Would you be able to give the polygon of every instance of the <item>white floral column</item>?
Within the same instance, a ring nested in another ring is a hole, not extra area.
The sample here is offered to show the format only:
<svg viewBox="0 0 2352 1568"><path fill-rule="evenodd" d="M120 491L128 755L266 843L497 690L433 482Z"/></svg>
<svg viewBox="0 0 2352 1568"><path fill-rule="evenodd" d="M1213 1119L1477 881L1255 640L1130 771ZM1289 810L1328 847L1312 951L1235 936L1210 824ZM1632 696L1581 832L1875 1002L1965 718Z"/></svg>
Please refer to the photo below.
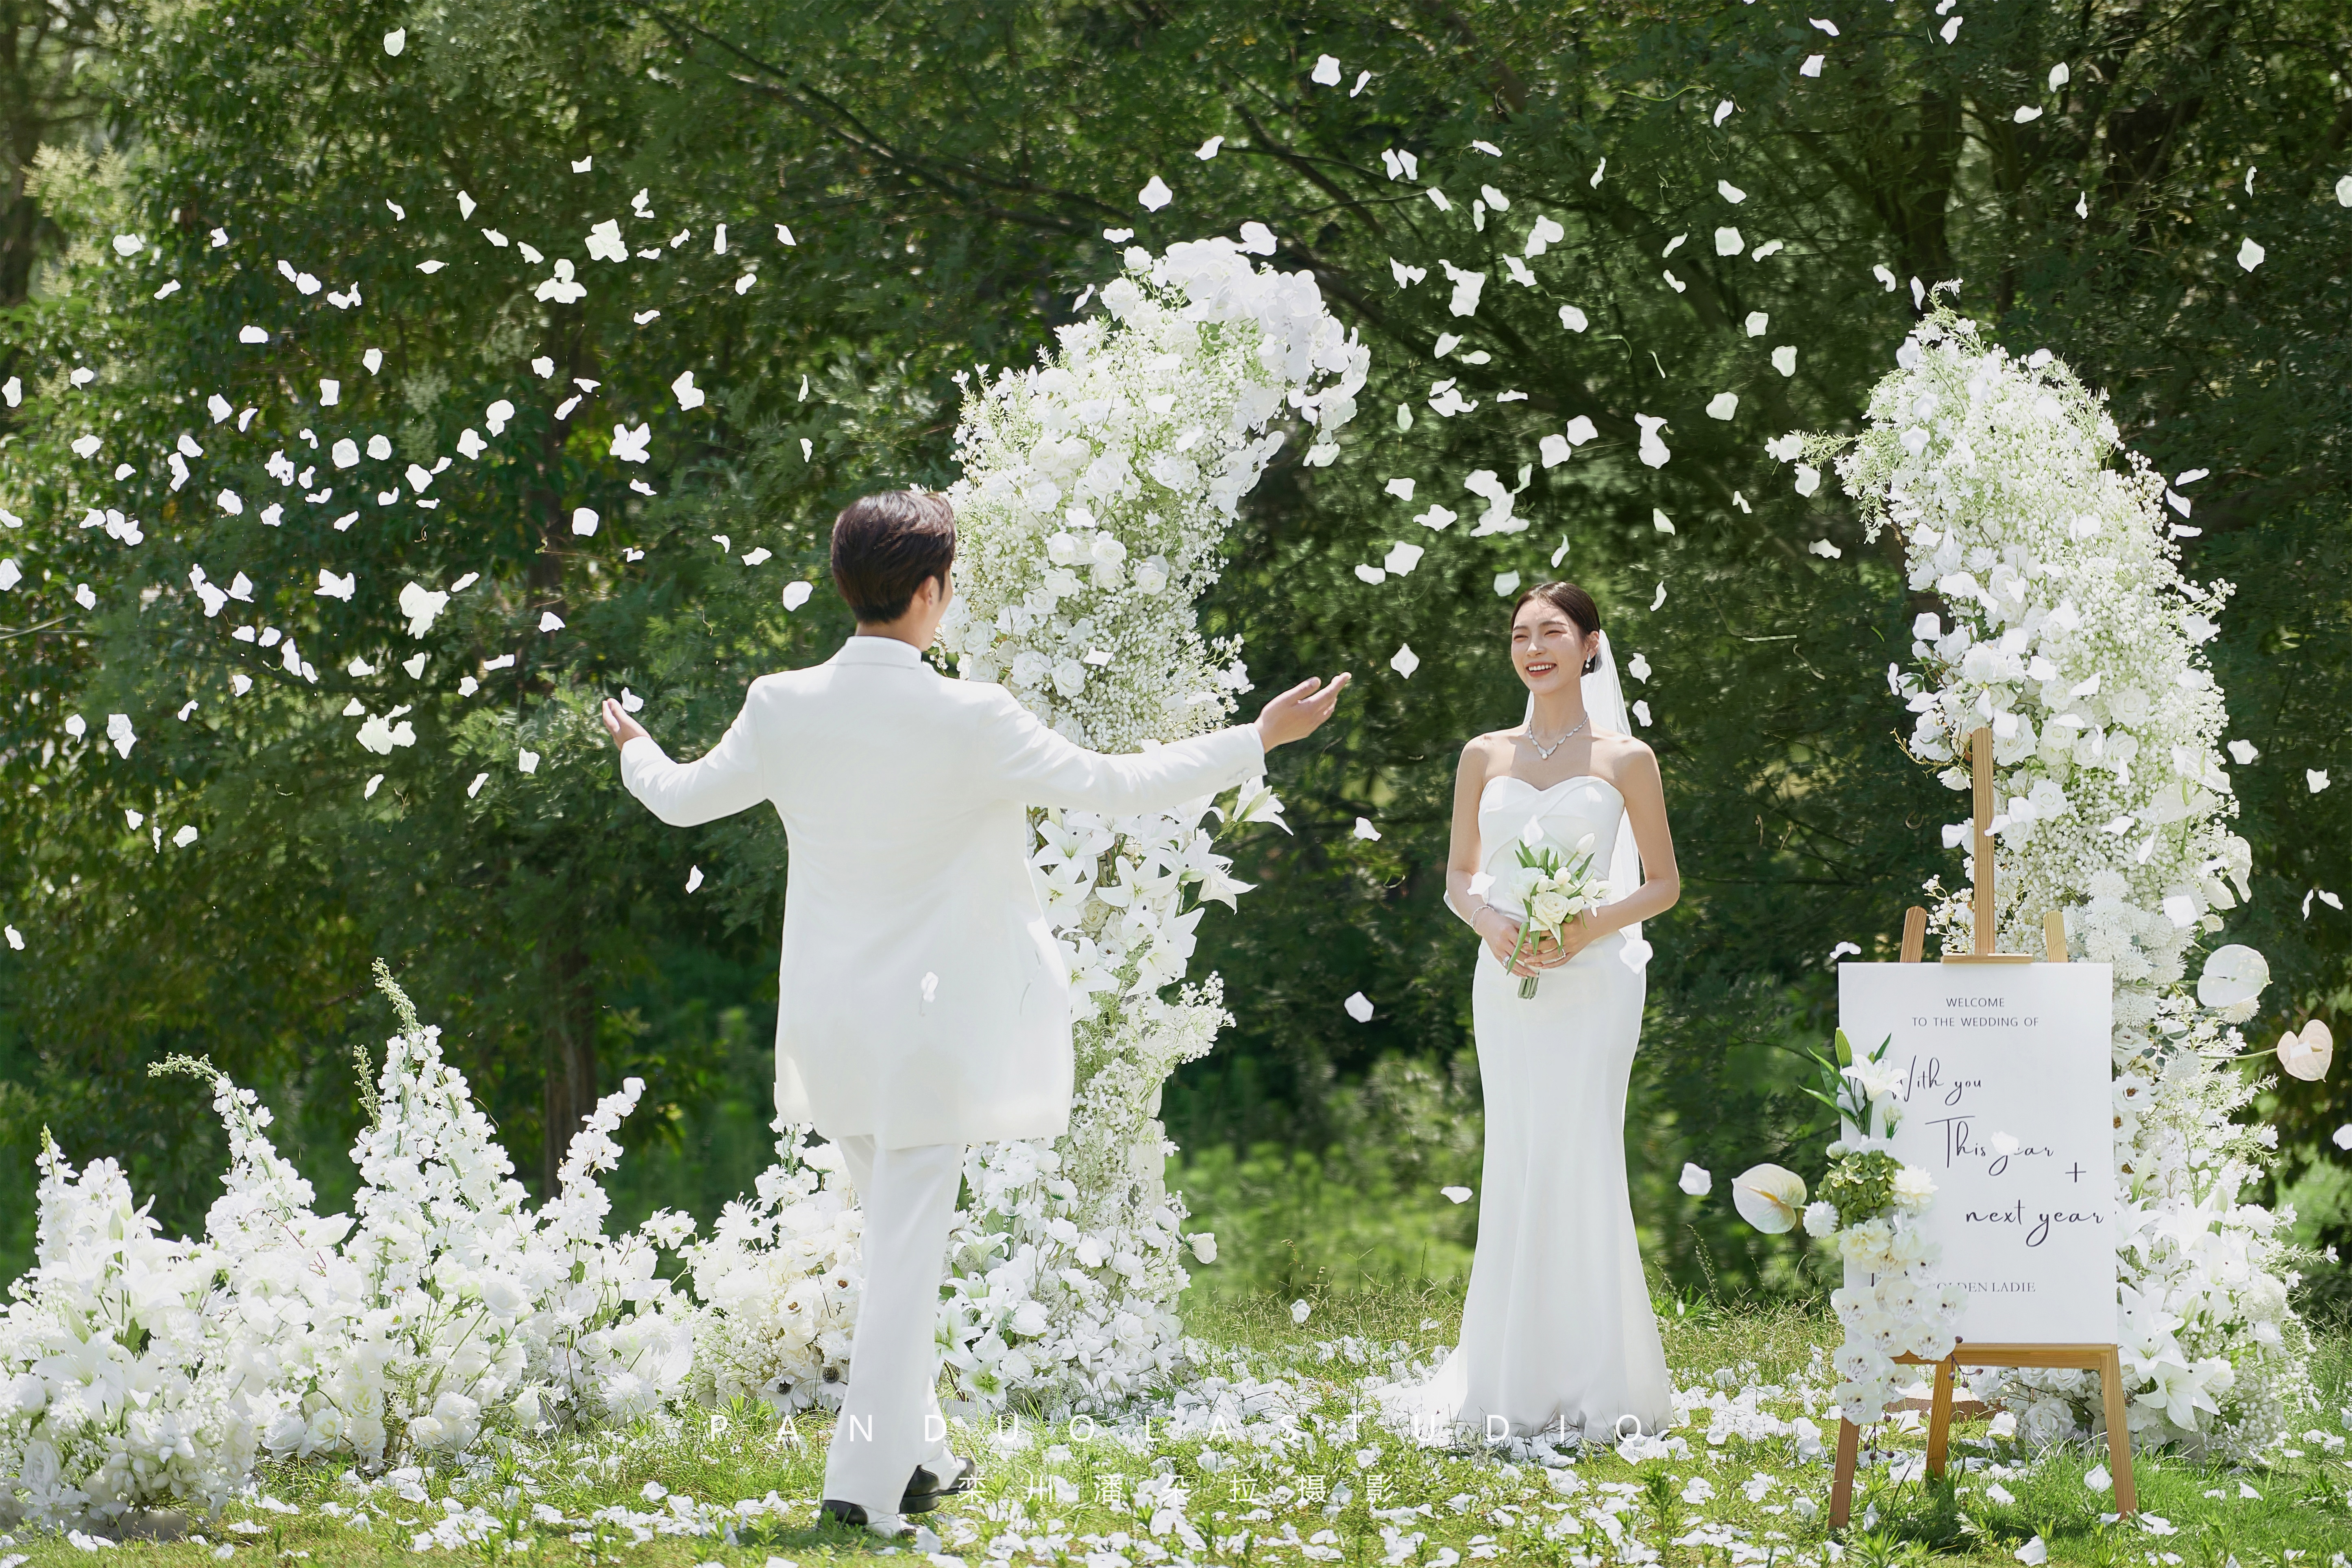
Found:
<svg viewBox="0 0 2352 1568"><path fill-rule="evenodd" d="M1249 681L1234 640L1212 643L1199 632L1195 602L1219 574L1218 544L1296 418L1314 434L1303 462L1321 467L1339 454L1333 433L1352 417L1370 355L1329 314L1311 277L1256 268L1232 241L1213 240L1126 253L1127 270L1102 292L1108 314L1061 330L1059 350L1026 372L1004 371L970 391L958 441L965 475L950 493L958 511L960 595L942 634L965 679L1003 681L1045 721L1079 743L1116 752L1170 742L1225 724ZM1181 1328L1169 1309L1188 1278L1180 1258L1184 1206L1160 1182L1170 1145L1157 1118L1161 1087L1176 1065L1207 1052L1226 1017L1215 976L1186 981L1202 905L1244 892L1213 847L1218 828L1280 816L1260 782L1218 812L1206 798L1178 815L1108 819L1083 813L1039 813L1034 861L1076 988L1076 1095L1070 1132L1057 1142L976 1149L966 1172L974 1200L955 1235L955 1297L942 1327L961 1391L992 1404L1013 1393L1074 1409L1118 1396L1176 1365ZM1213 1237L1193 1237L1195 1252L1213 1258Z"/></svg>
<svg viewBox="0 0 2352 1568"><path fill-rule="evenodd" d="M1800 461L1800 488L1830 459L1874 536L1891 522L1904 542L1910 586L1947 606L1916 617L1913 668L1889 665L1888 684L1916 715L1909 752L1957 793L1970 787L1961 752L1969 731L1987 725L1994 735L1999 948L2039 952L2045 911L2063 910L2073 956L2115 966L2116 1153L2125 1208L2118 1324L2136 1434L2242 1454L2272 1438L2306 1392L2300 1328L2285 1309L2289 1265L2280 1217L2240 1196L2263 1168L2275 1132L2232 1121L2256 1090L2231 1065L2267 970L2248 948L2210 952L2202 996L2189 970L2249 890L2250 847L2230 826L2239 809L2221 750L2225 708L2202 651L2230 590L2182 577L2175 541L2191 507L2177 488L2122 444L2103 403L2044 350L2021 362L1983 342L1976 325L1940 309L1915 330L1870 397L1867 430L1850 445L1826 437L1784 437L1773 454ZM2030 1393L2026 1426L2051 1431L2096 1420L2096 1380L2084 1373L2003 1373ZM1948 945L1972 939L1968 888L1937 884L1930 920ZM1970 845L1968 823L1944 827L1947 848ZM2256 754L2242 740L2231 747L2242 765Z"/></svg>

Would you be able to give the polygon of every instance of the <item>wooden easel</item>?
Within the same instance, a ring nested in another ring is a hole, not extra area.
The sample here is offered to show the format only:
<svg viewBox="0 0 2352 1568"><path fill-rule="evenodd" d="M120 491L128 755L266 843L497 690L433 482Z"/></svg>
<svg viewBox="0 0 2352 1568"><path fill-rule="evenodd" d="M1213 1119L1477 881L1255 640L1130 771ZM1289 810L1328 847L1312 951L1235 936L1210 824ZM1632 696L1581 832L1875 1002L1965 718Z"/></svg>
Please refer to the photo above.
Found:
<svg viewBox="0 0 2352 1568"><path fill-rule="evenodd" d="M1908 1353L1894 1358L1898 1363L1936 1368L1928 1408L1927 1474L1939 1479L1947 1468L1951 1425L1955 1416L1981 1414L1985 1407L1972 1400L1956 1405L1955 1384L1958 1366L2089 1370L2099 1373L2108 1436L2109 1466L2120 1516L2137 1513L2118 1351L2114 1343L1961 1342L1944 1359L1931 1363ZM1972 900L1973 952L1965 954L1945 953L1939 961L1948 964L2033 963L2034 954L2002 954L1993 951L1995 917L1991 733L1981 726L1969 735L1974 805L1974 851ZM1848 1522L1859 1456L1860 1427L1849 1417L1841 1417L1830 1510L1831 1528L1843 1529ZM1927 914L1923 907L1906 909L1898 962L1922 963ZM2062 912L2053 909L2044 915L2045 963L2063 963L2069 958Z"/></svg>
<svg viewBox="0 0 2352 1568"><path fill-rule="evenodd" d="M1973 791L1972 952L1965 954L1943 953L1940 961L1947 964L2028 963L2037 961L2034 954L2000 954L1994 951L1996 916L1994 847L1990 826L1994 809L1992 777L1992 738L1990 729L1979 726L1969 737ZM1926 910L1916 907L1906 912L1902 963L1920 962L1924 942ZM2045 962L2065 963L2067 951L2062 912L2048 910L2044 920Z"/></svg>

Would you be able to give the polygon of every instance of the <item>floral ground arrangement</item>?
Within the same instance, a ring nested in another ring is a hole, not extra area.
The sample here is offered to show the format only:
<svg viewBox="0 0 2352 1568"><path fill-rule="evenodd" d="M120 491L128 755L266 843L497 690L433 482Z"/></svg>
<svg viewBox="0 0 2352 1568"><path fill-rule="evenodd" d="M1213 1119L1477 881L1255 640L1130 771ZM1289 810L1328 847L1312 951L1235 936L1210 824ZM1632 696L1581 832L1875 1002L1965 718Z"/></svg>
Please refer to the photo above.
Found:
<svg viewBox="0 0 2352 1568"><path fill-rule="evenodd" d="M1371 1419L1368 1388L1424 1366L1444 1349L1459 1299L1404 1289L1297 1307L1258 1299L1215 1307L1191 1323L1211 1348L1203 1374L1104 1421L1041 1426L1016 1415L965 1426L956 1440L980 1465L980 1486L906 1547L815 1521L828 1415L803 1410L787 1426L753 1402L580 1436L484 1435L465 1453L366 1475L338 1461L272 1463L215 1518L192 1517L178 1541L124 1541L21 1530L0 1543L6 1568L43 1568L102 1553L162 1563L366 1563L438 1556L459 1562L768 1568L897 1555L945 1563L1343 1563L1449 1567L1461 1563L1767 1564L1992 1563L2182 1565L2344 1564L2352 1547L2352 1338L2326 1335L2312 1368L2322 1407L2257 1464L2225 1468L2144 1454L2137 1462L2141 1518L2119 1521L2099 1456L2081 1445L2032 1446L1997 1418L1961 1430L1951 1487L1926 1482L1918 1432L1894 1431L1858 1484L1853 1526L1836 1538L1827 1530L1834 1321L1802 1309L1660 1303L1683 1424L1660 1440L1581 1453L1540 1443L1423 1447Z"/></svg>

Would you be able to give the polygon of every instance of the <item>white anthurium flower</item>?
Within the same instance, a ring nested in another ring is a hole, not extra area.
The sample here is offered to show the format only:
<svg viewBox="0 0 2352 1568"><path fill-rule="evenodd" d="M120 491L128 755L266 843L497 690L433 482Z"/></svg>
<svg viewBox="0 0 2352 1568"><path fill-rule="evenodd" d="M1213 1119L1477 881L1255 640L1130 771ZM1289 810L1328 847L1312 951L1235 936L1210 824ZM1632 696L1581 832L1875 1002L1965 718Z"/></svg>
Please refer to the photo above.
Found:
<svg viewBox="0 0 2352 1568"><path fill-rule="evenodd" d="M2291 1031L2283 1035L2276 1048L2276 1054L2283 1068L2289 1075L2305 1081L2317 1081L2325 1078L2332 1063L2333 1040L2331 1033L2323 1020L2310 1019L2300 1031Z"/></svg>
<svg viewBox="0 0 2352 1568"><path fill-rule="evenodd" d="M2198 1000L2209 1008L2231 1008L2257 998L2271 978L2267 962L2258 951L2245 945L2231 943L2215 949L2208 957L2197 986Z"/></svg>
<svg viewBox="0 0 2352 1568"><path fill-rule="evenodd" d="M1807 1187L1802 1176L1776 1164L1765 1163L1751 1167L1735 1179L1733 1192L1735 1208L1747 1222L1764 1234L1784 1234L1798 1226L1806 1205Z"/></svg>

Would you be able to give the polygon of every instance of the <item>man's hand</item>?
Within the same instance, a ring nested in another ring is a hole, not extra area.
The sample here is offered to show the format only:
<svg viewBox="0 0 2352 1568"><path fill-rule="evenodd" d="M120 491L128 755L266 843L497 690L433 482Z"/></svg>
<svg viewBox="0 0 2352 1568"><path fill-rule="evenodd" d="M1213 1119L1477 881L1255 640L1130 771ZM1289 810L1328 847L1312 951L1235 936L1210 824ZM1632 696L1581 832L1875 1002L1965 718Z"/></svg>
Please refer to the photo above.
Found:
<svg viewBox="0 0 2352 1568"><path fill-rule="evenodd" d="M647 736L647 731L632 719L622 708L617 700L608 698L602 704L602 716L604 726L617 746L625 746L630 740Z"/></svg>
<svg viewBox="0 0 2352 1568"><path fill-rule="evenodd" d="M1263 747L1268 752L1282 744L1307 737L1333 714L1339 696L1350 682L1350 674L1343 673L1325 687L1319 678L1311 678L1270 700L1263 706L1255 724Z"/></svg>

